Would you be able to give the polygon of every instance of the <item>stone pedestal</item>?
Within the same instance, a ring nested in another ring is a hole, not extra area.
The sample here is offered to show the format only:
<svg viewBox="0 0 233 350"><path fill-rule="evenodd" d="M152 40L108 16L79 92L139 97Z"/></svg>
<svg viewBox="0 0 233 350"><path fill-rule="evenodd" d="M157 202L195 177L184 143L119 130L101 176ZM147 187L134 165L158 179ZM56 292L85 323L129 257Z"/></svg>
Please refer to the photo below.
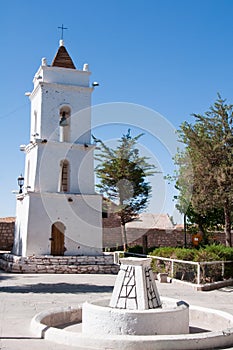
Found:
<svg viewBox="0 0 233 350"><path fill-rule="evenodd" d="M117 277L109 306L113 308L125 309L134 310L143 310L152 309L156 308L161 307L161 303L158 291L155 282L152 270L150 266L151 260L150 258L141 258L128 258L120 259L121 264L119 273Z"/></svg>

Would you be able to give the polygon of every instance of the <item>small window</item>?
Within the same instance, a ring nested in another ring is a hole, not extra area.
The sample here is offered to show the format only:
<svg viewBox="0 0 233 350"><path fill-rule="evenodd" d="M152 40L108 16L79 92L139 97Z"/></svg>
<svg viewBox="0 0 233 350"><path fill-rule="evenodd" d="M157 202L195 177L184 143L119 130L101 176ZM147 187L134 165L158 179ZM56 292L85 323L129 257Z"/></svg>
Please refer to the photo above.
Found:
<svg viewBox="0 0 233 350"><path fill-rule="evenodd" d="M65 160L61 162L61 166L60 181L60 186L59 192L69 192L69 162L66 160Z"/></svg>

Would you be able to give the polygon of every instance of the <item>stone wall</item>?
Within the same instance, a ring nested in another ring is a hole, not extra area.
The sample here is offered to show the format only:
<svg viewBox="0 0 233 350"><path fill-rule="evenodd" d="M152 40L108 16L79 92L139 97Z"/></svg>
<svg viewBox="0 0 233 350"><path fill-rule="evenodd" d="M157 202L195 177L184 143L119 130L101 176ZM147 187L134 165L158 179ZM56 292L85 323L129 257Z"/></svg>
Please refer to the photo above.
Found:
<svg viewBox="0 0 233 350"><path fill-rule="evenodd" d="M137 245L144 246L149 248L153 247L168 246L173 246L175 247L180 246L184 246L184 232L180 229L167 230L165 229L141 229L127 228L127 240L129 246L133 246ZM108 217L103 219L103 245L106 250L110 250L119 249L122 247L122 240L121 233L120 222L119 218L115 215L111 213ZM187 234L187 244L190 244L192 239L191 235Z"/></svg>
<svg viewBox="0 0 233 350"><path fill-rule="evenodd" d="M144 246L148 248L157 247L163 247L167 246L178 247L183 247L185 244L185 238L184 233L182 229L165 230L159 229L143 230L127 229L127 235L128 245L133 246L137 245ZM121 232L120 227L113 227L113 228L104 226L103 231L103 237L104 245L105 249L111 249L109 250L119 249L122 247L122 243ZM225 244L225 236L224 232L215 232L210 238L210 242L214 242L218 243ZM192 245L192 235L187 232L186 239L187 245Z"/></svg>
<svg viewBox="0 0 233 350"><path fill-rule="evenodd" d="M142 246L143 244L149 248L154 247L161 247L170 246L175 247L179 246L180 247L184 246L185 242L185 239L184 234L182 230L161 230L151 229L153 230L148 230L147 233L137 239L130 244L131 246L136 245L140 245ZM191 244L191 235L187 234L186 238L187 240L187 244Z"/></svg>
<svg viewBox="0 0 233 350"><path fill-rule="evenodd" d="M139 229L127 228L127 240L129 246L133 246L137 245L144 246L149 248L154 247L163 247L168 246L177 247L183 247L185 244L184 232L181 227L173 229ZM114 213L110 213L107 218L103 218L103 245L106 250L117 250L122 248L122 242L120 222L119 218ZM210 242L214 242L218 243L225 244L225 236L224 232L214 232L210 237ZM187 245L192 245L192 235L187 232L186 239Z"/></svg>
<svg viewBox="0 0 233 350"><path fill-rule="evenodd" d="M0 268L7 272L16 273L55 273L74 274L78 273L89 274L117 274L119 269L118 265L114 264L114 258L113 254L108 254L104 254L99 256L66 256L68 257L60 256L55 257L51 256L39 256L23 257L15 256L11 254L2 254L0 257Z"/></svg>
<svg viewBox="0 0 233 350"><path fill-rule="evenodd" d="M0 251L11 251L13 245L14 237L15 218L11 217L7 218L0 218Z"/></svg>
<svg viewBox="0 0 233 350"><path fill-rule="evenodd" d="M184 234L182 230L165 230L153 229L145 231L139 230L136 231L132 229L127 230L127 234L128 244L130 246L140 245L141 246L147 246L147 248L156 247L160 247L171 246L175 247L179 246L180 247L184 246ZM122 245L122 241L121 236L120 229L109 229L104 228L104 246L108 249L120 248ZM192 236L188 233L186 237L187 241L187 244L191 244Z"/></svg>
<svg viewBox="0 0 233 350"><path fill-rule="evenodd" d="M210 239L211 241L225 245L225 233L223 232L214 232L210 237ZM233 240L233 231L231 231L231 234Z"/></svg>

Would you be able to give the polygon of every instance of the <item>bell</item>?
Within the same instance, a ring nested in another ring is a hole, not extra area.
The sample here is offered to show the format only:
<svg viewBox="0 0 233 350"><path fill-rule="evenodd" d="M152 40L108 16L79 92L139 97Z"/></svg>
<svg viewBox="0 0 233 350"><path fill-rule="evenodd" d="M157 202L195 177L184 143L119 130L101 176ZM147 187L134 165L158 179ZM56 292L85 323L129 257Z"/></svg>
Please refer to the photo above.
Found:
<svg viewBox="0 0 233 350"><path fill-rule="evenodd" d="M67 112L63 111L60 119L60 124L59 122L60 126L67 126L68 125L68 121L66 117L66 113Z"/></svg>

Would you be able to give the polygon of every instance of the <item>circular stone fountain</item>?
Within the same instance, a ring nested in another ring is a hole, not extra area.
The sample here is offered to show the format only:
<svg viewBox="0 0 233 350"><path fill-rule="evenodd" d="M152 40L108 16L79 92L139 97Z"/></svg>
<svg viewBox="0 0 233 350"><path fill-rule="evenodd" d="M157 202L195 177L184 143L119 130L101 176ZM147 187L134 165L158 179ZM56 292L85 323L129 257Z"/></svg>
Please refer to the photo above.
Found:
<svg viewBox="0 0 233 350"><path fill-rule="evenodd" d="M137 350L162 349L211 349L233 345L233 316L224 312L203 308L190 306L182 301L178 301L168 298L160 299L150 266L150 259L125 258L121 260L121 266L115 284L111 300L103 300L84 304L75 308L60 308L40 313L33 318L31 325L33 332L48 340L73 346L77 349L89 348L102 349L133 349Z"/></svg>

